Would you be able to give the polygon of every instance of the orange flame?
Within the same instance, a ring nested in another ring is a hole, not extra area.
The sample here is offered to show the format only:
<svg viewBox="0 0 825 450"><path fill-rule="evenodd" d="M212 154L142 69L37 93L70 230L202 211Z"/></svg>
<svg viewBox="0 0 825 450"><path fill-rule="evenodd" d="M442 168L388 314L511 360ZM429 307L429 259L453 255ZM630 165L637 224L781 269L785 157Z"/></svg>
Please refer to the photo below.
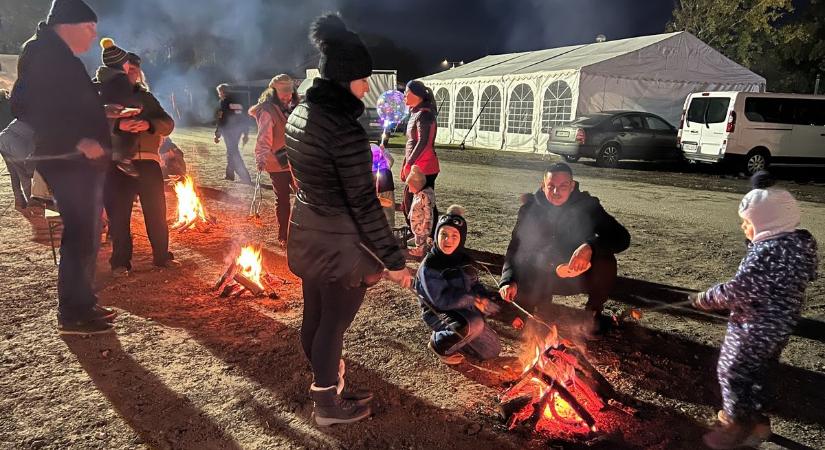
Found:
<svg viewBox="0 0 825 450"><path fill-rule="evenodd" d="M263 288L261 280L262 268L262 253L260 248L257 248L251 245L247 245L242 248L240 253L236 260L236 262L240 269L241 274L258 285Z"/></svg>
<svg viewBox="0 0 825 450"><path fill-rule="evenodd" d="M171 227L175 228L183 226L187 224L194 225L199 220L205 222L206 216L202 205L197 195L192 177L184 176L183 181L179 181L175 184L174 188L178 201L178 206L177 210L178 214L177 222Z"/></svg>

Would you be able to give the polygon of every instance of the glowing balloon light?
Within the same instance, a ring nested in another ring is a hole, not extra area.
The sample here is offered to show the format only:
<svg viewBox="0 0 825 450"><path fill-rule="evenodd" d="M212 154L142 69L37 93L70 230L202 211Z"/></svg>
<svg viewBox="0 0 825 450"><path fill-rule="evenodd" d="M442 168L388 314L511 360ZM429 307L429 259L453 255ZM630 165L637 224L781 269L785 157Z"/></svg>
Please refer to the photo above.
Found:
<svg viewBox="0 0 825 450"><path fill-rule="evenodd" d="M400 92L396 90L389 90L379 95L376 104L377 111L380 118L386 130L390 125L399 123L407 115L408 111L404 101L404 95Z"/></svg>

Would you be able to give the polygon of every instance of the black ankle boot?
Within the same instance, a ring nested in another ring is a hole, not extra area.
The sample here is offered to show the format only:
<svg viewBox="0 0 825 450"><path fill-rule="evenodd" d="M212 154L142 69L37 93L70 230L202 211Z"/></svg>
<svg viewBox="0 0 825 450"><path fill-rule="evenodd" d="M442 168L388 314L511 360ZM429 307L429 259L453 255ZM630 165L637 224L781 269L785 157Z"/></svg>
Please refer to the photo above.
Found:
<svg viewBox="0 0 825 450"><path fill-rule="evenodd" d="M331 386L322 388L318 387L313 383L310 389L310 395L314 404L313 413L314 420L318 426L327 426L344 423L343 424L356 422L367 418L371 413L370 407L365 405L360 405L352 401L343 399L341 395L338 393L337 386Z"/></svg>

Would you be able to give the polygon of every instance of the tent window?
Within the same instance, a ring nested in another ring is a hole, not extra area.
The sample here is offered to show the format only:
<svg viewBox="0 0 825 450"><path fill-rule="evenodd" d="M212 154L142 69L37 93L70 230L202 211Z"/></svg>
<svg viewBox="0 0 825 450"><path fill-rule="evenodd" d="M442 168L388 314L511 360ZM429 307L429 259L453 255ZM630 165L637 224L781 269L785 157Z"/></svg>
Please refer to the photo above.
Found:
<svg viewBox="0 0 825 450"><path fill-rule="evenodd" d="M568 84L563 81L555 81L549 85L545 92L543 103L542 133L548 133L552 127L564 124L571 120L572 104L572 93Z"/></svg>
<svg viewBox="0 0 825 450"><path fill-rule="evenodd" d="M450 99L449 91L445 88L441 88L436 91L435 99L438 112L437 121L437 126L441 128L449 128Z"/></svg>
<svg viewBox="0 0 825 450"><path fill-rule="evenodd" d="M526 84L518 84L513 91L508 106L508 114L507 129L509 133L522 134L532 134L532 126L534 99L532 89Z"/></svg>
<svg viewBox="0 0 825 450"><path fill-rule="evenodd" d="M473 122L473 118L474 96L472 90L468 87L462 87L459 91L456 97L456 103L454 125L454 129L470 129Z"/></svg>
<svg viewBox="0 0 825 450"><path fill-rule="evenodd" d="M499 89L495 86L489 86L483 91L480 104L483 109L480 114L479 125L479 131L487 131L498 132L500 126L501 106L501 94Z"/></svg>

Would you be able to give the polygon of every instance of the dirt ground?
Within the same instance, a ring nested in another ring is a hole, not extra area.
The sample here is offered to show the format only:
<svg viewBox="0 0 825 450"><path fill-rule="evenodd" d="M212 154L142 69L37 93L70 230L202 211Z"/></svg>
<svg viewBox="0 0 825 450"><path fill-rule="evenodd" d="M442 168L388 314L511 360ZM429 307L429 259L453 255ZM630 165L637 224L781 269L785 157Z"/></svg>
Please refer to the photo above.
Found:
<svg viewBox="0 0 825 450"><path fill-rule="evenodd" d="M591 361L619 392L616 401L596 415L600 431L594 434L534 433L524 429L508 430L498 415L497 396L514 378L511 368L520 350L518 333L509 324L510 310L492 324L504 340L505 355L494 361L445 367L426 348L428 333L413 295L385 282L373 287L346 338L345 351L350 382L376 392L375 417L358 424L321 429L310 424L307 391L312 375L300 350L299 331L302 305L299 280L289 273L272 224L274 217L272 191L266 191L261 221L246 219L252 188L223 181L224 154L207 129L181 129L174 135L200 185L207 209L219 222L206 233L172 233L172 247L181 268L154 271L139 212L132 223L136 241L133 277L115 280L107 272L110 247L103 246L99 259L98 282L100 303L118 309L117 333L104 337L59 337L56 332L56 272L43 218L26 218L12 208L8 181L0 185L0 449L87 449L442 448L702 449L700 437L721 403L714 369L725 319L669 309L645 313L641 321L624 323L599 342L580 343ZM619 256L621 281L608 312L619 313L631 305L651 306L650 301L668 301L682 289L699 289L732 276L744 252L735 209L748 181L713 170L630 163L609 171L586 164L573 165L583 189L592 192L632 232L632 247ZM460 203L468 209L469 247L499 254L505 250L519 204L518 194L535 190L547 159L537 155L442 150L442 173L436 182L439 206ZM825 277L810 285L803 321L775 371L776 400L770 411L776 436L762 448L825 449ZM283 278L278 299L251 298L222 299L211 289L233 244L262 243L266 269ZM825 246L825 186L818 172L784 172L782 182L803 200L804 225ZM585 300L578 296L556 299L561 316L575 315ZM251 143L244 149L248 166L252 168ZM168 196L170 216L176 202L171 191Z"/></svg>

